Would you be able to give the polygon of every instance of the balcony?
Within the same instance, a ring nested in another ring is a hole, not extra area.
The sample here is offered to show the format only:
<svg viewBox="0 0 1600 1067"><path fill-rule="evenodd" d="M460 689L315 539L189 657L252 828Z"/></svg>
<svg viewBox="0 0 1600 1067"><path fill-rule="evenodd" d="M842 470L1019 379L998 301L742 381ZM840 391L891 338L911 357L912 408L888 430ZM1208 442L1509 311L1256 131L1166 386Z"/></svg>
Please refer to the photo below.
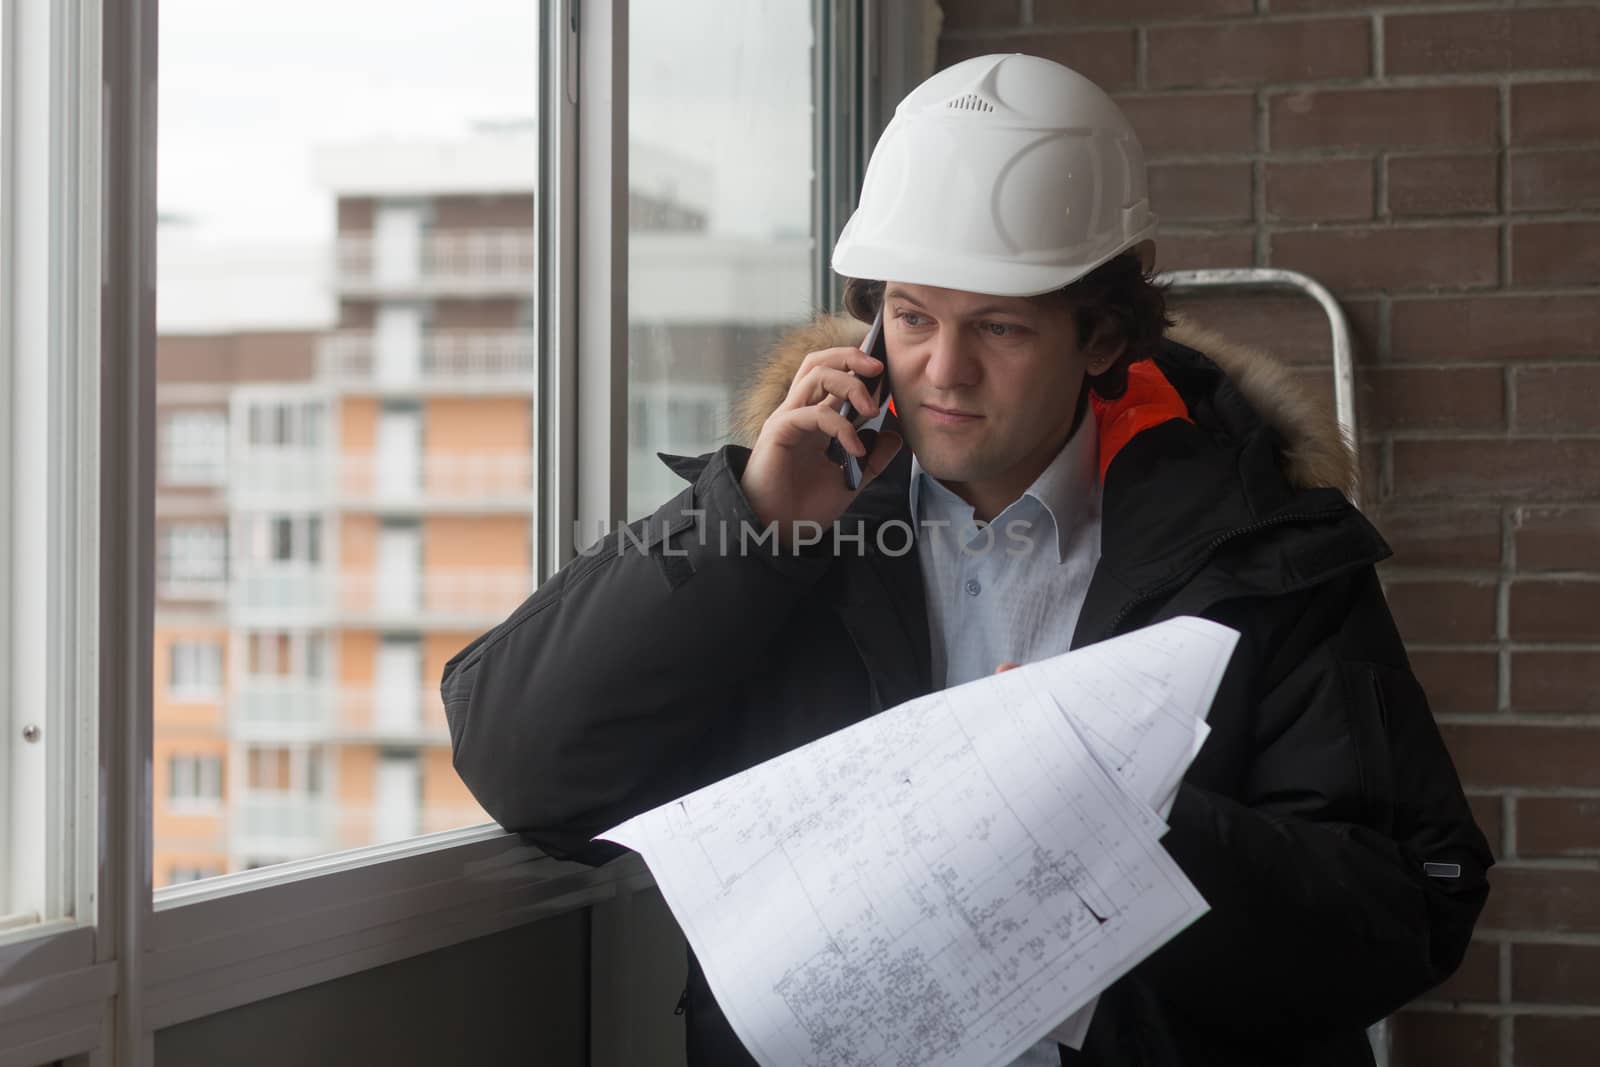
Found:
<svg viewBox="0 0 1600 1067"><path fill-rule="evenodd" d="M229 614L236 625L285 627L325 625L334 607L331 572L322 566L303 563L241 564L235 567L229 595Z"/></svg>
<svg viewBox="0 0 1600 1067"><path fill-rule="evenodd" d="M368 452L334 453L326 449L254 447L239 450L230 487L231 505L249 509L330 509L417 512L477 513L506 511L531 513L534 501L533 456L527 451L477 451L429 453L419 457Z"/></svg>
<svg viewBox="0 0 1600 1067"><path fill-rule="evenodd" d="M538 339L528 330L443 330L423 335L416 355L396 353L388 360L379 337L371 331L339 331L317 339L317 372L320 379L347 389L380 389L386 391L466 393L498 393L533 390Z"/></svg>
<svg viewBox="0 0 1600 1067"><path fill-rule="evenodd" d="M532 576L526 571L490 569L463 569L402 576L370 574L339 575L337 614L341 624L379 629L424 629L481 630L497 624L532 592Z"/></svg>
<svg viewBox="0 0 1600 1067"><path fill-rule="evenodd" d="M335 840L336 808L331 799L320 794L303 794L264 790L245 790L240 797L231 835L230 850L238 855L267 860L290 859L316 855L340 847Z"/></svg>
<svg viewBox="0 0 1600 1067"><path fill-rule="evenodd" d="M475 452L429 453L413 466L378 453L347 453L337 458L337 507L349 510L390 510L475 512L509 510L531 513L534 501L533 458L527 451Z"/></svg>
<svg viewBox="0 0 1600 1067"><path fill-rule="evenodd" d="M337 247L337 285L345 295L475 295L489 293L532 293L536 264L536 241L531 229L437 231L424 234L416 262L383 263L372 236L356 235L340 237Z"/></svg>
<svg viewBox="0 0 1600 1067"><path fill-rule="evenodd" d="M323 794L302 794L270 790L244 790L231 826L230 850L237 856L270 861L310 857L334 851L383 843L416 835L471 826L490 821L481 809L473 805L420 806L411 820L394 811L385 812L372 805L351 806L338 803L333 797Z"/></svg>
<svg viewBox="0 0 1600 1067"><path fill-rule="evenodd" d="M231 506L316 507L325 504L334 484L332 465L335 455L326 447L253 445L237 449L231 467L227 488Z"/></svg>
<svg viewBox="0 0 1600 1067"><path fill-rule="evenodd" d="M232 700L231 726L234 737L247 743L270 745L307 743L382 744L434 746L449 744L448 728L438 688L424 686L398 689L382 686L335 686L325 681L293 677L247 676L242 680Z"/></svg>
<svg viewBox="0 0 1600 1067"><path fill-rule="evenodd" d="M335 724L333 693L326 683L303 678L248 675L243 678L233 696L230 708L230 723L233 735L241 741L274 745L327 740Z"/></svg>
<svg viewBox="0 0 1600 1067"><path fill-rule="evenodd" d="M379 686L341 687L337 694L339 720L336 730L337 739L347 743L447 745L450 739L441 696L437 687L419 687L415 690Z"/></svg>
<svg viewBox="0 0 1600 1067"><path fill-rule="evenodd" d="M351 848L382 844L418 835L473 826L493 821L477 806L452 806L426 807L417 810L415 821L410 824L384 824L393 818L393 813L384 814L372 807L342 809L338 817L339 848Z"/></svg>

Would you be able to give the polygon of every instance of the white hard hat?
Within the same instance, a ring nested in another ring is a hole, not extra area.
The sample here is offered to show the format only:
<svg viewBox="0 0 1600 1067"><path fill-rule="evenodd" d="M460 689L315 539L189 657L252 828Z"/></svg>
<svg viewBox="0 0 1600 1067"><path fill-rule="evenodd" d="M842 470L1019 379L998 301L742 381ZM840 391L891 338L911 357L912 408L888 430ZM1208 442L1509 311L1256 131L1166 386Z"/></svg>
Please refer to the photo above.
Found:
<svg viewBox="0 0 1600 1067"><path fill-rule="evenodd" d="M994 295L1030 296L1058 289L1154 235L1157 220L1149 207L1143 150L1130 123L1106 93L1070 68L1038 57L1016 54L975 57L947 68L925 81L902 101L871 155L858 206L842 231L832 257L832 267L840 276L934 286Z"/></svg>

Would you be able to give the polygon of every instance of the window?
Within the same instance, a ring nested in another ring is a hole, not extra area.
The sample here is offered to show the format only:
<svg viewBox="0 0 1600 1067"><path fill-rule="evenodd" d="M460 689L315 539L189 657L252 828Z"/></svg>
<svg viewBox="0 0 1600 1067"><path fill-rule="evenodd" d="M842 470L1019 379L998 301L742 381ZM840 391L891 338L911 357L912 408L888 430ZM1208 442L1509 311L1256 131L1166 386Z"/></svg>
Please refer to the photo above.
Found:
<svg viewBox="0 0 1600 1067"><path fill-rule="evenodd" d="M198 599L214 598L222 596L227 575L227 540L225 526L220 522L175 522L162 528L159 548L158 571L167 596L176 599L190 597Z"/></svg>
<svg viewBox="0 0 1600 1067"><path fill-rule="evenodd" d="M579 310L621 307L611 243L589 244L576 220L609 211L665 257L682 238L684 269L718 259L717 240L776 234L780 258L834 227L827 207L784 228L736 227L700 187L674 189L671 176L706 138L697 132L660 160L643 125L611 135L619 59L631 44L672 79L690 69L652 39L662 14L635 3L633 41L614 39L625 0L584 0L563 0L460 0L450 21L419 0L219 5L202 0L0 0L0 396L0 563L0 688L11 696L0 715L0 1001L0 1046L32 1060L143 1067L153 1030L299 988L309 952L323 981L525 921L534 908L614 894L639 873L625 864L575 875L488 826L452 775L436 694L407 692L379 714L377 691L437 679L444 659L511 610L571 545L575 516L608 493L613 462L572 473L577 439L629 445L626 389L577 389L600 355L627 370L627 319L648 324L641 366L641 444L725 433L726 396L703 396L700 349L747 359L758 346L715 340L743 323L759 334L776 323L764 301L662 309L682 288L642 287L610 331L576 330ZM359 493L385 461L378 425L385 407L418 411L417 492ZM840 71L862 68L840 34L784 10L785 57L828 54ZM767 30L730 4L726 48L689 40L726 89L732 53ZM347 595L404 558L413 562L409 613ZM485 484L479 469L535 471L492 499L436 486ZM803 186L834 187L848 152L814 159L802 146ZM858 26L858 4L832 0L817 15ZM341 712L351 693L366 705L359 730ZM818 289L805 276L787 307L800 310ZM688 33L706 32L705 5L694 5ZM203 704L172 698L207 688L221 697ZM887 0L878 7L900 17L921 8ZM637 189L616 189L627 156ZM724 178L712 158L686 163ZM559 898L537 883L562 877Z"/></svg>
<svg viewBox="0 0 1600 1067"><path fill-rule="evenodd" d="M162 479L166 484L174 486L216 486L224 483L227 476L227 416L221 411L185 411L170 414L162 422L160 449Z"/></svg>
<svg viewBox="0 0 1600 1067"><path fill-rule="evenodd" d="M222 648L220 643L211 641L186 641L178 640L171 645L169 692L173 699L179 701L209 701L219 699L222 689Z"/></svg>
<svg viewBox="0 0 1600 1067"><path fill-rule="evenodd" d="M209 864L191 865L173 864L168 869L168 884L178 884L196 881L217 876L223 872L221 867Z"/></svg>
<svg viewBox="0 0 1600 1067"><path fill-rule="evenodd" d="M628 390L630 395L627 517L647 514L679 490L681 482L656 459L656 451L691 454L713 450L727 441L733 389L782 329L808 315L815 302L813 279L813 97L813 2L786 0L761 5L686 0L671 4L637 4L629 7L629 145Z"/></svg>
<svg viewBox="0 0 1600 1067"><path fill-rule="evenodd" d="M216 755L175 755L169 758L169 799L172 805L199 808L214 807L220 803L223 795L222 786L223 763L221 757Z"/></svg>
<svg viewBox="0 0 1600 1067"><path fill-rule="evenodd" d="M279 862L487 821L451 768L434 685L448 656L523 600L532 585L534 372L539 121L539 12L536 0L464 0L445 24L429 3L352 0L332 6L297 0L249 11L193 0L161 3L157 329L162 342L184 341L186 360L159 365L157 388L177 398L206 391L227 414L233 455L217 486L221 517L204 533L189 516L157 515L172 531L161 544L168 585L217 582L222 642L239 653L219 660L226 777L237 778L215 867L225 874L248 862ZM412 749L418 812L380 820L374 813L400 791L392 768L380 795L378 745L400 741ZM154 842L155 868L202 866L178 828ZM189 709L157 703L155 743L193 729ZM187 602L156 618L157 643L195 623ZM228 181L217 181L216 159L229 159ZM226 562L222 529L236 540ZM157 507L193 506L175 495Z"/></svg>

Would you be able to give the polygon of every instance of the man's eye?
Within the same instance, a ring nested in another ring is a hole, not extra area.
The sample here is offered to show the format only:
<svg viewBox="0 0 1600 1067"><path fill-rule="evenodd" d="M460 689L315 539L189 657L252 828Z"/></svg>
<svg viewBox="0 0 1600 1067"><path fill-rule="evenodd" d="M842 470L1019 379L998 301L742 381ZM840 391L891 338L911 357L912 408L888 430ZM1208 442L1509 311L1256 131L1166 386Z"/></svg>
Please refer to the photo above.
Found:
<svg viewBox="0 0 1600 1067"><path fill-rule="evenodd" d="M986 322L980 325L984 331L990 335L996 337L1006 337L1011 336L1015 333L1017 328L1010 324L994 322Z"/></svg>
<svg viewBox="0 0 1600 1067"><path fill-rule="evenodd" d="M910 327L917 327L925 324L925 320L923 316L914 312L908 311L900 311L895 313L905 326Z"/></svg>

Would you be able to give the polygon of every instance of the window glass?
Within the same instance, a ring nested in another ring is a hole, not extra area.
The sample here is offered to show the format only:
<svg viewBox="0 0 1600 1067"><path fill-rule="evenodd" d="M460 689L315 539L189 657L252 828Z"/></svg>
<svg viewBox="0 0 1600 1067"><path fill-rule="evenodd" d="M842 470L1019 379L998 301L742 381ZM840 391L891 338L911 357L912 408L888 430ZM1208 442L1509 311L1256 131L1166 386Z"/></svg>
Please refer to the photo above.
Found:
<svg viewBox="0 0 1600 1067"><path fill-rule="evenodd" d="M813 4L808 0L729 4L724 0L685 0L671 4L634 4L629 11L629 413L628 511L631 518L650 512L683 484L655 458L658 451L692 454L713 450L729 440L734 389L783 327L807 316L814 302L811 279L812 232Z"/></svg>
<svg viewBox="0 0 1600 1067"><path fill-rule="evenodd" d="M163 0L160 6L157 405L163 436L156 643L159 667L154 716L158 772L173 778L156 796L154 872L157 882L202 877L486 821L454 773L437 685L447 659L528 595L534 547L533 487L538 39L541 5L533 0L459 0L444 19L433 0L284 0L266 6ZM208 821L180 802L215 782L221 815Z"/></svg>

